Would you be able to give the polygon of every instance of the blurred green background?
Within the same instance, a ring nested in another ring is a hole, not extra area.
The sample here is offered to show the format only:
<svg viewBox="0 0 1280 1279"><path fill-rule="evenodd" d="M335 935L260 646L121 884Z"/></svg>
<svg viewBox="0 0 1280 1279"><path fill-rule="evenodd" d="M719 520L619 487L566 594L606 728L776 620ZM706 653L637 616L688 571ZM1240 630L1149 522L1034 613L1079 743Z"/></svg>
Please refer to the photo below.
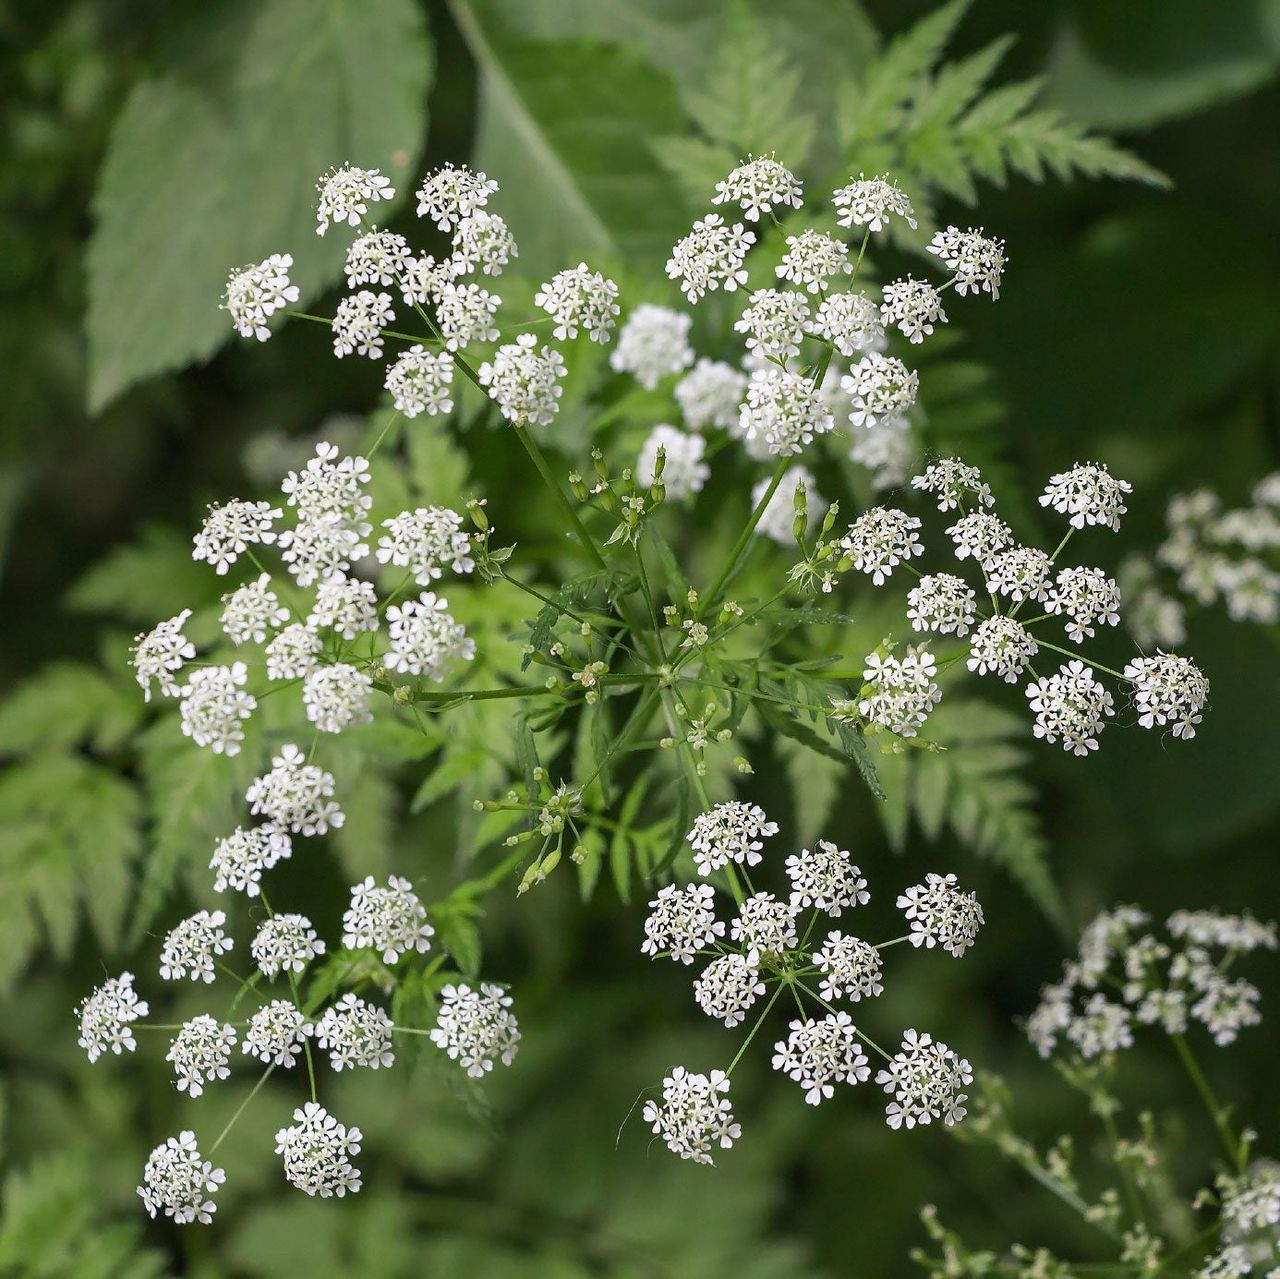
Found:
<svg viewBox="0 0 1280 1279"><path fill-rule="evenodd" d="M517 1066L472 1095L428 1055L385 1078L338 1079L333 1106L366 1130L365 1191L344 1204L310 1202L282 1186L267 1139L293 1094L289 1080L240 1124L219 1153L230 1174L214 1227L181 1231L145 1221L132 1191L150 1146L192 1120L214 1132L243 1095L238 1083L190 1103L174 1094L158 1051L88 1066L76 1046L72 1008L105 971L150 971L160 923L131 929L139 904L176 920L208 851L190 832L226 824L226 811L144 736L123 656L131 632L217 590L187 559L187 538L208 501L264 490L319 431L354 440L380 398L380 371L326 358L320 336L297 324L264 346L235 344L215 303L228 266L287 247L320 310L343 249L309 233L313 179L332 163L380 164L408 189L428 166L471 158L499 180L529 283L582 257L618 276L627 299L671 300L660 274L668 245L701 207L685 181L716 158L715 131L763 149L808 143L808 178L891 165L937 219L981 223L1008 241L1010 265L1000 304L967 306L952 326L985 407L962 429L1017 511L1053 471L1096 456L1136 486L1119 549L1152 551L1170 492L1208 483L1233 504L1280 461L1277 286L1280 282L1280 3L976 2L970 8L888 0L759 3L259 0L192 7L90 0L11 0L0 12L0 365L5 383L0 479L0 1017L1 1273L61 1276L351 1274L873 1276L904 1275L926 1201L976 1243L1039 1242L1085 1250L1076 1225L991 1156L936 1131L890 1134L875 1098L855 1092L815 1114L756 1057L734 1079L746 1138L715 1170L678 1165L627 1115L637 1094L676 1061L716 1065L726 1042L694 1009L683 973L649 967L637 954L641 911L608 886L582 906L566 876L521 901L494 899L483 924L487 969L515 983L525 1037ZM1114 730L1091 762L1036 750L1030 770L1051 871L1076 925L1113 900L1274 913L1280 802L1275 629L1234 625L1212 610L1193 617L1188 646L1213 682L1213 712L1189 746ZM904 956L892 1016L931 1030L1013 1083L1020 1113L1041 1136L1078 1126L1015 1026L1069 946L1003 870L943 836L891 850L866 796L854 792L828 821L886 899L926 868L955 868L980 893L989 929L962 965ZM858 134L869 75L891 41L930 14L955 78L930 80L934 92L1043 80L1037 107L1118 141L1170 184L1071 174L1004 180L944 148L946 121L904 111L890 142ZM471 430L453 440L470 480L522 544L551 536L522 494L524 461ZM1212 1059L1216 1080L1276 1151L1275 1047L1259 1032ZM378 863L417 876L450 874L454 804L375 831ZM295 899L324 923L368 849L351 841L286 874ZM1127 1064L1134 1097L1177 1125L1181 1095L1169 1063L1144 1049ZM805 793L756 760L761 801L785 823L802 822ZM1202 1177L1211 1136L1190 1116L1177 1156Z"/></svg>

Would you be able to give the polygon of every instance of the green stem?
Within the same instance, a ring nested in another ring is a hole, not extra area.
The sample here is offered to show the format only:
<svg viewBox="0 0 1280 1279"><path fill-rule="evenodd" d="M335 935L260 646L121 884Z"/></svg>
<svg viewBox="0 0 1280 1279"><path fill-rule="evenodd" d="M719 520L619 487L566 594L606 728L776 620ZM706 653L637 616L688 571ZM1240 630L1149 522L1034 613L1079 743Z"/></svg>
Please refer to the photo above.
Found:
<svg viewBox="0 0 1280 1279"><path fill-rule="evenodd" d="M1038 638L1037 642L1040 648L1055 652L1068 657L1078 659L1093 667L1126 683L1131 682L1122 673L1099 662L1094 661L1078 651L1069 650Z"/></svg>
<svg viewBox="0 0 1280 1279"><path fill-rule="evenodd" d="M286 311L289 316L319 323L332 328L332 317L325 317L291 309ZM384 329L380 332L385 336L418 344L424 341L422 335L413 335L389 329Z"/></svg>
<svg viewBox="0 0 1280 1279"><path fill-rule="evenodd" d="M703 598L702 610L705 614L717 603L721 592L737 571L740 561L763 514L776 492L789 466L789 458L780 459L768 486L760 501L756 504L746 525L739 536L717 580Z"/></svg>
<svg viewBox="0 0 1280 1279"><path fill-rule="evenodd" d="M515 433L547 486L572 525L582 546L593 560L601 571L608 572L609 566L579 517L576 511L553 474L541 449L525 428L518 424L513 426Z"/></svg>
<svg viewBox="0 0 1280 1279"><path fill-rule="evenodd" d="M1226 1110L1217 1099L1184 1035L1176 1034L1171 1036L1180 1059L1208 1111L1229 1158L1238 1171L1243 1171L1243 1143L1237 1143L1226 1117Z"/></svg>
<svg viewBox="0 0 1280 1279"><path fill-rule="evenodd" d="M761 1026L788 984L780 980L775 990L725 1072L726 1076L731 1076Z"/></svg>
<svg viewBox="0 0 1280 1279"><path fill-rule="evenodd" d="M219 1147L241 1115L266 1082L275 1069L275 1065L271 1064L265 1071L232 1116L207 1153L211 1156Z"/></svg>

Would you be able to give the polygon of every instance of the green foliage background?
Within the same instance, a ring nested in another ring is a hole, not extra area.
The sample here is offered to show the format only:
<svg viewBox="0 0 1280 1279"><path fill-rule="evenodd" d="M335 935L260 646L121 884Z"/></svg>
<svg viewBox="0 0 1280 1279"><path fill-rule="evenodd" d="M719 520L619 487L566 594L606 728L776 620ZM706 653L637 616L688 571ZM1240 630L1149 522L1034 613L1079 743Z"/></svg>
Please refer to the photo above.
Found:
<svg viewBox="0 0 1280 1279"><path fill-rule="evenodd" d="M5 380L0 462L0 1150L0 1274L76 1276L359 1274L873 1276L904 1274L924 1201L976 1242L1044 1241L1071 1252L1077 1228L983 1153L932 1131L889 1134L873 1099L856 1093L815 1115L757 1059L740 1072L748 1137L716 1170L677 1166L626 1114L672 1061L718 1062L723 1040L695 1011L684 977L640 961L628 850L589 905L566 876L449 925L516 985L526 1036L517 1068L473 1092L427 1054L384 1079L338 1079L338 1098L367 1131L366 1191L339 1206L284 1193L267 1141L290 1085L272 1086L224 1147L231 1175L214 1228L179 1232L146 1223L132 1191L147 1150L187 1112L213 1128L238 1104L238 1084L191 1103L174 1095L157 1052L88 1067L75 1045L71 1007L105 970L152 967L156 928L189 903L212 842L234 822L235 767L151 731L123 662L130 634L218 589L189 559L189 533L207 501L271 483L302 437L360 430L378 398L379 374L325 357L314 333L288 329L265 346L232 344L216 301L228 266L288 247L312 301L332 289L343 246L310 233L313 178L335 161L380 165L407 189L425 166L468 157L501 181L529 283L583 256L618 277L629 302L660 297L666 247L741 153L775 149L816 176L889 168L934 216L978 219L1008 240L1011 264L1000 306L966 308L963 337L936 372L938 437L988 467L1013 507L1077 457L1101 457L1136 484L1124 547L1153 547L1169 491L1209 482L1234 501L1280 460L1276 285L1280 277L1280 6L1273 0L1122 6L1099 0L1048 5L822 0L690 4L667 0L260 0L189 7L104 0L15 0L0 13L0 362ZM1189 747L1116 731L1089 763L1030 748L1025 724L996 709L938 716L938 731L963 749L886 769L887 821L838 766L773 741L757 764L759 798L787 829L834 831L880 889L952 865L980 892L989 928L963 965L902 962L895 1014L928 1027L1010 1081L1028 1124L1049 1135L1083 1120L1055 1112L1051 1080L1013 1027L1065 953L1067 930L1110 901L1274 912L1280 764L1275 634L1198 617L1189 645L1214 683L1213 713ZM288 890L323 930L351 875L392 869L446 888L480 832L459 784L500 785L515 755L504 722L474 716L448 744L371 734L350 746L348 828L307 866L287 866ZM465 431L409 441L409 485L439 501L484 492L508 539L550 555L552 519L525 501L525 458ZM1273 1052L1261 1032L1213 1058L1217 1079L1277 1150ZM1178 1092L1166 1063L1133 1055L1133 1096L1176 1121ZM1205 1167L1210 1137L1188 1116L1182 1156L1191 1176ZM873 615L834 642L859 656L884 628ZM476 612L465 621L499 638L521 620ZM733 535L726 523L699 531L711 562ZM558 425L566 456L579 457L582 421ZM1088 131L1120 135L1123 153Z"/></svg>

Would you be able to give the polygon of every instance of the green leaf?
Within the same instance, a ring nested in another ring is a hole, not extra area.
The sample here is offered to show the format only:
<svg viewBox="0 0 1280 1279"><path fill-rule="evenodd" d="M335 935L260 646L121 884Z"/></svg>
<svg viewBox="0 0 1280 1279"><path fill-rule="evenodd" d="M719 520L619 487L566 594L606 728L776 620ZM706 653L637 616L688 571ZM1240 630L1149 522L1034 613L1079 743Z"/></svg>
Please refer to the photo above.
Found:
<svg viewBox="0 0 1280 1279"><path fill-rule="evenodd" d="M0 707L0 753L24 753L39 749L67 749L85 740L98 751L109 751L125 741L140 721L144 704L137 685L112 680L93 667L75 662L57 662L48 666L21 684Z"/></svg>
<svg viewBox="0 0 1280 1279"><path fill-rule="evenodd" d="M277 251L295 256L293 278L308 296L338 275L347 239L340 233L317 238L313 211L314 183L329 167L347 162L381 169L391 177L402 199L421 145L432 62L420 7L411 0L254 0L186 22L185 38L163 76L136 84L113 127L94 202L96 226L88 251L88 407L95 412L141 379L210 357L233 333L218 305L228 270Z"/></svg>

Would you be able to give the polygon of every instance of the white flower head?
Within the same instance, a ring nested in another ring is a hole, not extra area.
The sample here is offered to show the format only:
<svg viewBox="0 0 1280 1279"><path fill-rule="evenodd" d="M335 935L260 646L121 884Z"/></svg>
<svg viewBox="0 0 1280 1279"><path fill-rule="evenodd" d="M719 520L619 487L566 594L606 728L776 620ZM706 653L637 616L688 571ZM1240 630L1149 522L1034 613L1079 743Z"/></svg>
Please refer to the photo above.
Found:
<svg viewBox="0 0 1280 1279"><path fill-rule="evenodd" d="M459 221L454 231L452 261L455 272L460 275L480 269L485 275L496 276L519 254L514 237L503 218L485 210L476 210Z"/></svg>
<svg viewBox="0 0 1280 1279"><path fill-rule="evenodd" d="M821 396L806 377L775 366L769 366L752 373L740 413L737 433L748 441L762 440L771 456L789 456L797 454L818 435L825 434L834 428L833 418Z"/></svg>
<svg viewBox="0 0 1280 1279"><path fill-rule="evenodd" d="M427 175L417 192L417 216L431 218L442 232L450 232L458 223L486 206L491 195L500 188L482 172L474 171L466 166L449 163Z"/></svg>
<svg viewBox="0 0 1280 1279"><path fill-rule="evenodd" d="M178 981L188 977L193 981L211 983L216 979L215 966L219 956L232 951L233 943L225 931L226 915L221 911L201 911L177 924L167 935L162 946L160 961L160 976L167 980Z"/></svg>
<svg viewBox="0 0 1280 1279"><path fill-rule="evenodd" d="M663 1081L662 1101L649 1100L645 1106L642 1116L653 1132L663 1138L669 1150L685 1159L704 1164L712 1164L715 1148L729 1149L741 1135L740 1125L735 1121L728 1096L730 1081L723 1071L712 1071L709 1076L689 1071L678 1065Z"/></svg>
<svg viewBox="0 0 1280 1279"><path fill-rule="evenodd" d="M903 656L868 654L863 674L866 682L861 699L857 703L857 711L869 721L903 738L915 736L941 699L941 692L934 680L937 670L935 659L926 645L907 647Z"/></svg>
<svg viewBox="0 0 1280 1279"><path fill-rule="evenodd" d="M833 344L843 356L852 357L865 351L878 349L884 338L884 330L879 306L863 293L837 292L825 296L808 328L809 332Z"/></svg>
<svg viewBox="0 0 1280 1279"><path fill-rule="evenodd" d="M264 572L257 578L245 583L232 592L222 597L224 608L220 621L224 631L233 644L238 646L251 641L261 645L266 641L267 635L289 621L289 610L281 605L278 596L270 589L272 580L269 574Z"/></svg>
<svg viewBox="0 0 1280 1279"><path fill-rule="evenodd" d="M911 487L931 494L936 499L938 511L946 512L973 501L979 507L991 507L995 503L989 487L982 479L978 468L966 464L957 458L945 458L928 466L923 474L913 478Z"/></svg>
<svg viewBox="0 0 1280 1279"><path fill-rule="evenodd" d="M746 347L761 357L784 361L797 354L810 318L810 306L804 294L792 290L758 289L751 294L746 307L734 325L735 331L746 334Z"/></svg>
<svg viewBox="0 0 1280 1279"><path fill-rule="evenodd" d="M851 401L850 424L856 428L873 426L887 419L903 418L914 407L919 383L918 374L893 356L885 356L873 350L868 352L841 378L840 385Z"/></svg>
<svg viewBox="0 0 1280 1279"><path fill-rule="evenodd" d="M265 647L264 652L267 663L267 675L270 680L291 680L305 678L315 667L323 646L320 636L306 624L296 623L283 628Z"/></svg>
<svg viewBox="0 0 1280 1279"><path fill-rule="evenodd" d="M743 264L746 253L756 240L755 233L746 230L740 222L728 226L719 215L712 213L694 223L691 232L676 244L666 265L667 277L680 281L680 286L690 303L695 303L707 292L722 288L729 293L747 282L747 273Z"/></svg>
<svg viewBox="0 0 1280 1279"><path fill-rule="evenodd" d="M500 332L492 321L503 299L473 283L447 285L440 288L437 300L436 319L449 351L454 352L475 343L497 341Z"/></svg>
<svg viewBox="0 0 1280 1279"><path fill-rule="evenodd" d="M842 1011L827 1015L819 1020L809 1019L791 1021L789 1038L775 1043L772 1066L800 1085L805 1092L805 1103L815 1106L833 1097L835 1083L858 1084L871 1076L868 1060L857 1037L857 1030L848 1013Z"/></svg>
<svg viewBox="0 0 1280 1279"><path fill-rule="evenodd" d="M215 873L214 890L221 893L229 888L250 897L259 896L262 873L291 856L292 846L289 834L270 825L247 828L238 828L229 836L218 842L209 866Z"/></svg>
<svg viewBox="0 0 1280 1279"><path fill-rule="evenodd" d="M900 1050L891 1060L888 1067L877 1072L876 1081L892 1099L886 1110L886 1122L893 1129L926 1125L938 1117L949 1127L963 1120L966 1112L963 1103L968 1097L960 1089L972 1083L972 1070L968 1061L961 1058L944 1043L913 1029L905 1032Z"/></svg>
<svg viewBox="0 0 1280 1279"><path fill-rule="evenodd" d="M717 205L728 202L739 205L748 221L757 222L762 213L769 214L777 207L799 209L802 204L802 186L797 177L771 154L750 159L733 170L724 181L717 182L711 203Z"/></svg>
<svg viewBox="0 0 1280 1279"><path fill-rule="evenodd" d="M287 1000L275 1000L260 1008L251 1018L242 1042L243 1052L265 1063L288 1069L294 1066L303 1050L307 1038L313 1034L314 1028L295 1005Z"/></svg>
<svg viewBox="0 0 1280 1279"><path fill-rule="evenodd" d="M413 952L426 953L430 948L434 929L427 922L425 909L408 880L392 875L385 886L378 886L372 875L351 888L351 903L343 917L343 945L349 948L370 948L379 952L385 964L394 964L402 956Z"/></svg>
<svg viewBox="0 0 1280 1279"><path fill-rule="evenodd" d="M237 1038L235 1028L208 1015L199 1015L185 1022L171 1043L166 1059L174 1065L177 1089L194 1098L202 1094L205 1083L226 1079L230 1075L229 1060Z"/></svg>
<svg viewBox="0 0 1280 1279"><path fill-rule="evenodd" d="M370 204L395 198L395 190L388 179L377 170L345 165L328 171L317 183L319 198L317 209L317 234L324 235L330 224L358 227Z"/></svg>
<svg viewBox="0 0 1280 1279"><path fill-rule="evenodd" d="M182 732L200 746L208 746L216 753L231 756L238 754L245 738L242 723L250 717L257 705L256 699L243 689L248 679L245 663L237 662L230 665L203 667L192 671L186 684L179 689Z"/></svg>
<svg viewBox="0 0 1280 1279"><path fill-rule="evenodd" d="M261 924L251 944L251 954L257 966L266 977L273 979L282 972L286 973L301 974L312 960L325 952L326 948L307 917L295 912L273 915Z"/></svg>
<svg viewBox="0 0 1280 1279"><path fill-rule="evenodd" d="M548 425L554 421L559 409L559 399L562 393L560 381L567 373L563 356L548 345L536 350L536 337L524 332L514 342L499 347L492 360L481 363L477 377L507 420L517 425Z"/></svg>
<svg viewBox="0 0 1280 1279"><path fill-rule="evenodd" d="M340 300L331 323L335 356L340 359L353 354L379 360L383 355L383 331L394 319L391 295L365 289Z"/></svg>
<svg viewBox="0 0 1280 1279"><path fill-rule="evenodd" d="M431 1041L474 1078L479 1078L491 1070L498 1060L509 1067L516 1056L521 1035L516 1016L510 1011L513 1000L499 984L483 983L476 990L465 984L445 986L441 993L441 1001L436 1024L430 1035Z"/></svg>
<svg viewBox="0 0 1280 1279"><path fill-rule="evenodd" d="M686 837L692 848L699 873L706 876L732 862L750 867L758 864L762 859L763 840L777 833L778 825L770 820L759 806L741 801L727 801L698 816Z"/></svg>
<svg viewBox="0 0 1280 1279"><path fill-rule="evenodd" d="M1053 508L1056 512L1069 516L1069 522L1075 529L1089 525L1102 525L1118 532L1120 517L1128 511L1123 498L1133 491L1130 483L1113 477L1104 463L1079 463L1069 471L1051 476L1046 489L1039 499L1040 505Z"/></svg>
<svg viewBox="0 0 1280 1279"><path fill-rule="evenodd" d="M423 592L419 597L388 608L386 614L390 647L383 660L387 669L415 675L425 675L440 683L458 662L474 660L475 642L467 636L464 626L456 621L448 611L448 600L431 592Z"/></svg>
<svg viewBox="0 0 1280 1279"><path fill-rule="evenodd" d="M918 344L933 333L935 323L946 323L947 319L939 292L926 281L907 277L884 285L882 291L881 321L884 328L896 327L911 344Z"/></svg>
<svg viewBox="0 0 1280 1279"><path fill-rule="evenodd" d="M692 317L687 314L651 304L642 304L633 310L622 327L617 344L610 356L610 365L615 371L631 373L646 389L655 389L663 377L680 372L694 363L694 352L688 340Z"/></svg>
<svg viewBox="0 0 1280 1279"><path fill-rule="evenodd" d="M241 267L230 272L222 306L228 313L237 332L243 337L265 341L271 336L268 321L272 315L299 300L299 288L290 281L289 273L294 260L290 254L274 254L261 262Z"/></svg>
<svg viewBox="0 0 1280 1279"><path fill-rule="evenodd" d="M1035 716L1034 735L1052 744L1061 739L1064 749L1082 758L1098 748L1097 738L1105 725L1105 718L1114 715L1114 704L1111 693L1094 678L1093 670L1078 660L1072 660L1052 675L1029 684L1025 691Z"/></svg>
<svg viewBox="0 0 1280 1279"><path fill-rule="evenodd" d="M294 1124L276 1132L276 1153L282 1156L285 1175L290 1184L310 1195L325 1198L359 1192L361 1185L361 1173L350 1161L350 1157L359 1153L362 1134L358 1127L345 1127L316 1102L309 1102L293 1112Z"/></svg>
<svg viewBox="0 0 1280 1279"><path fill-rule="evenodd" d="M391 396L395 409L409 419L425 413L432 416L446 414L453 410L452 385L454 373L454 358L447 352L430 353L420 344L415 344L399 356L387 371L384 387Z"/></svg>
<svg viewBox="0 0 1280 1279"><path fill-rule="evenodd" d="M921 527L920 519L895 508L876 507L868 510L851 523L841 542L842 549L852 560L855 568L871 577L874 585L881 586L898 566L924 553L916 531Z"/></svg>
<svg viewBox="0 0 1280 1279"><path fill-rule="evenodd" d="M682 889L674 885L663 886L649 903L650 913L644 924L645 938L640 950L651 957L668 956L677 962L691 964L697 951L712 945L715 939L724 935L724 923L714 917L714 890L708 884L691 884Z"/></svg>
<svg viewBox="0 0 1280 1279"><path fill-rule="evenodd" d="M210 1224L217 1206L212 1197L225 1181L225 1172L201 1157L193 1131L183 1130L176 1138L172 1137L153 1149L144 1168L143 1184L136 1189L150 1217L155 1218L160 1211L178 1224Z"/></svg>
<svg viewBox="0 0 1280 1279"><path fill-rule="evenodd" d="M859 178L833 193L832 202L838 212L837 223L845 227L866 226L871 233L878 232L886 226L892 216L900 217L913 231L917 225L910 201L895 183L884 176L868 179L861 173Z"/></svg>
<svg viewBox="0 0 1280 1279"><path fill-rule="evenodd" d="M349 248L344 267L348 285L353 288L363 284L387 287L398 284L405 273L412 256L407 241L400 234L375 228L355 239Z"/></svg>
<svg viewBox="0 0 1280 1279"><path fill-rule="evenodd" d="M470 574L475 567L469 535L464 530L462 517L450 508L431 506L403 512L383 522L383 527L389 531L377 542L376 555L380 563L389 563L410 571L418 585L425 586L441 577L446 567L456 574Z"/></svg>
<svg viewBox="0 0 1280 1279"><path fill-rule="evenodd" d="M281 486L288 505L296 509L300 521L333 517L352 527L360 538L368 534L369 528L364 520L373 501L364 490L370 479L368 459L357 455L342 456L337 446L327 442L317 444L315 453L301 470L288 472ZM285 536L281 536L280 545L286 546ZM359 555L367 554L367 550L360 550Z"/></svg>
<svg viewBox="0 0 1280 1279"><path fill-rule="evenodd" d="M1115 626L1119 623L1120 594L1115 579L1107 577L1101 568L1069 567L1059 572L1045 602L1046 612L1066 615L1068 619L1065 630L1075 643L1082 643L1085 637L1094 637L1096 623Z"/></svg>
<svg viewBox="0 0 1280 1279"><path fill-rule="evenodd" d="M304 754L295 744L285 744L273 759L271 771L255 779L246 792L246 800L254 815L260 815L277 827L308 836L325 834L329 828L342 826L346 817L334 799L334 777L318 766L308 763Z"/></svg>
<svg viewBox="0 0 1280 1279"><path fill-rule="evenodd" d="M844 910L865 904L870 898L866 882L858 867L851 862L849 853L830 841L819 840L815 846L788 857L784 864L791 886L790 902L793 909L813 908L839 918Z"/></svg>
<svg viewBox="0 0 1280 1279"><path fill-rule="evenodd" d="M1171 726L1172 736L1187 739L1194 737L1209 695L1209 682L1195 664L1189 659L1158 651L1154 656L1136 658L1125 667L1122 674L1133 683L1134 702L1139 714L1139 724L1145 728Z"/></svg>
<svg viewBox="0 0 1280 1279"><path fill-rule="evenodd" d="M345 639L354 640L358 634L378 630L377 600L376 589L372 583L362 579L349 577L340 571L326 576L318 585L312 611L307 620L307 625L314 630L330 627Z"/></svg>
<svg viewBox="0 0 1280 1279"><path fill-rule="evenodd" d="M752 952L745 954L725 954L713 960L694 982L695 1001L706 1015L721 1021L730 1028L739 1024L766 989L764 982L760 980L757 956Z"/></svg>
<svg viewBox="0 0 1280 1279"><path fill-rule="evenodd" d="M1133 1042L1130 1011L1122 1004L1113 1002L1100 992L1092 995L1085 1003L1082 1012L1071 1017L1064 1033L1083 1058L1089 1059L1131 1047Z"/></svg>
<svg viewBox="0 0 1280 1279"><path fill-rule="evenodd" d="M405 262L398 281L404 303L408 307L428 304L437 305L447 289L453 287L458 275L457 265L451 256L437 260L432 254L421 254L410 258Z"/></svg>
<svg viewBox="0 0 1280 1279"><path fill-rule="evenodd" d="M907 616L914 630L943 634L954 634L958 637L966 636L973 625L976 617L977 599L975 592L963 579L951 574L941 573L922 576L908 594Z"/></svg>
<svg viewBox="0 0 1280 1279"><path fill-rule="evenodd" d="M159 623L151 631L138 634L130 651L137 682L144 691L144 700L150 701L152 680L156 682L163 696L180 697L180 687L174 677L187 661L195 658L197 650L182 631L192 612L187 609L172 617Z"/></svg>
<svg viewBox="0 0 1280 1279"><path fill-rule="evenodd" d="M315 668L304 679L302 698L308 720L321 732L338 733L349 727L371 723L373 718L369 703L374 681L369 674L345 662Z"/></svg>
<svg viewBox="0 0 1280 1279"><path fill-rule="evenodd" d="M619 290L615 283L598 272L592 272L585 263L579 263L577 267L559 272L535 294L535 304L548 314L556 324L553 331L556 338L562 341L575 339L580 329L588 334L592 341L602 344L609 342L620 308L617 301Z"/></svg>
<svg viewBox="0 0 1280 1279"><path fill-rule="evenodd" d="M699 435L684 432L669 424L659 424L653 428L642 447L636 465L636 482L643 487L654 484L659 448L664 452L664 464L661 477L668 498L679 500L701 491L710 473L710 467L702 460L706 445L705 439Z"/></svg>
<svg viewBox="0 0 1280 1279"><path fill-rule="evenodd" d="M855 434L849 455L851 461L869 470L872 489L878 491L898 488L904 484L915 461L916 449L910 422L904 418L885 418Z"/></svg>
<svg viewBox="0 0 1280 1279"><path fill-rule="evenodd" d="M1260 922L1252 914L1236 915L1205 910L1197 911L1180 910L1170 915L1165 924L1171 935L1180 938L1187 938L1201 945L1210 945L1249 952L1259 948L1275 950L1280 946L1277 937L1277 925L1273 922Z"/></svg>
<svg viewBox="0 0 1280 1279"><path fill-rule="evenodd" d="M794 546L796 542L794 531L796 493L802 485L805 491L807 512L810 520L821 520L829 505L817 490L813 475L803 466L795 465L787 470L760 518L756 531L784 547ZM751 495L752 508L759 504L771 483L767 477L760 480L753 488Z"/></svg>
<svg viewBox="0 0 1280 1279"><path fill-rule="evenodd" d="M970 654L966 663L969 670L981 675L994 674L1011 684L1016 682L1040 649L1031 633L1018 620L1006 615L995 615L982 620L970 639Z"/></svg>
<svg viewBox="0 0 1280 1279"><path fill-rule="evenodd" d="M910 941L913 946L931 948L938 946L957 958L975 943L979 930L985 921L983 911L974 894L960 889L954 874L940 875L928 873L924 884L915 885L899 896L896 903L911 925Z"/></svg>
<svg viewBox="0 0 1280 1279"><path fill-rule="evenodd" d="M730 938L748 950L764 954L779 954L798 946L797 911L789 902L782 900L767 892L758 892L743 901L737 917L731 922Z"/></svg>
<svg viewBox="0 0 1280 1279"><path fill-rule="evenodd" d="M853 1002L880 995L883 991L882 977L883 965L878 948L856 937L835 930L827 936L822 945L812 956L813 962L824 975L819 988L820 996L829 1001L846 997Z"/></svg>
<svg viewBox="0 0 1280 1279"><path fill-rule="evenodd" d="M674 393L687 427L692 430L704 430L710 428L732 429L736 425L739 407L748 381L746 374L728 363L701 358L690 372L675 385Z"/></svg>
<svg viewBox="0 0 1280 1279"><path fill-rule="evenodd" d="M1043 603L1048 599L1051 589L1052 562L1047 553L1036 547L1014 546L991 555L983 567L989 589L1018 603L1028 600Z"/></svg>
<svg viewBox="0 0 1280 1279"><path fill-rule="evenodd" d="M375 1069L392 1066L395 1056L392 1041L393 1023L385 1011L349 992L335 1004L329 1006L316 1026L315 1032L318 1046L329 1051L331 1063L335 1071L356 1067Z"/></svg>
<svg viewBox="0 0 1280 1279"><path fill-rule="evenodd" d="M787 251L775 271L777 277L815 293L825 290L834 279L852 272L853 267L849 260L848 247L844 242L823 232L810 228L786 239Z"/></svg>
<svg viewBox="0 0 1280 1279"><path fill-rule="evenodd" d="M1206 983L1201 996L1190 1008L1190 1015L1204 1025L1217 1046L1226 1046L1234 1042L1242 1029L1261 1023L1261 1015L1258 1010L1261 994L1257 987L1250 982L1241 979L1233 980L1214 974Z"/></svg>
<svg viewBox="0 0 1280 1279"><path fill-rule="evenodd" d="M985 236L982 229L962 231L950 224L945 230L936 232L927 248L928 252L935 254L953 274L955 291L959 296L986 291L994 301L999 297L999 290L1006 261L1004 242Z"/></svg>
<svg viewBox="0 0 1280 1279"><path fill-rule="evenodd" d="M133 987L134 975L124 971L119 977L109 978L82 1000L76 1011L79 1022L79 1046L84 1049L91 1063L108 1050L118 1056L125 1051L134 1052L137 1046L130 1024L149 1014L149 1004L139 998Z"/></svg>
<svg viewBox="0 0 1280 1279"><path fill-rule="evenodd" d="M985 570L998 553L1012 544L1012 531L1007 523L990 511L977 508L964 515L946 530L953 542L956 559L961 560L971 557Z"/></svg>

